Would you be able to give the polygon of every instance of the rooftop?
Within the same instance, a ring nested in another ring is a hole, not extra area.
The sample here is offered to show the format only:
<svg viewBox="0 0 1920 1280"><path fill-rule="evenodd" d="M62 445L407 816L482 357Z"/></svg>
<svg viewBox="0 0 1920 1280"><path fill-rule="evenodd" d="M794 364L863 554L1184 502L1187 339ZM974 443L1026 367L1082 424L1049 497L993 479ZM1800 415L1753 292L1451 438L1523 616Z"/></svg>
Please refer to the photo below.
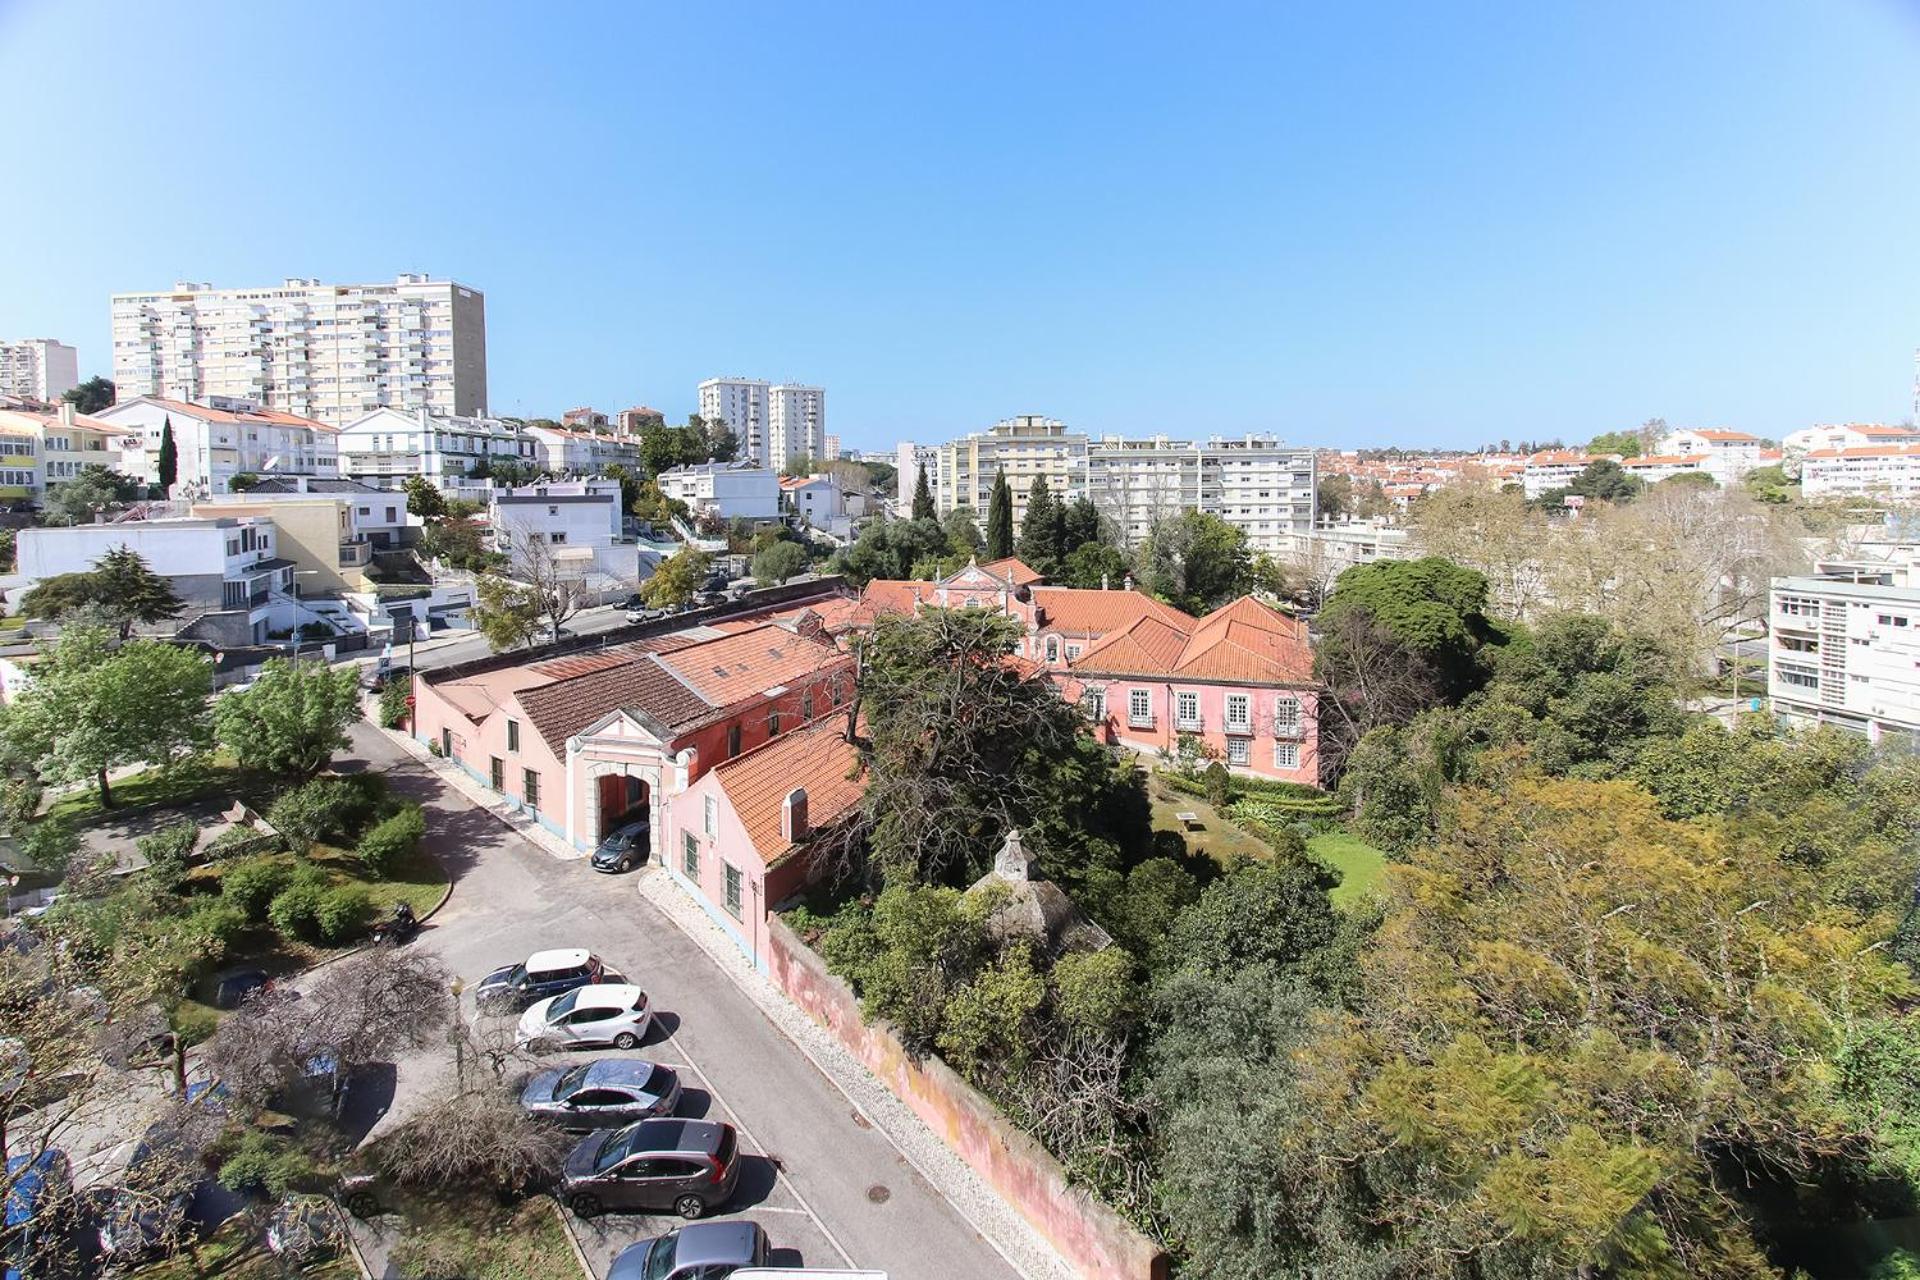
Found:
<svg viewBox="0 0 1920 1280"><path fill-rule="evenodd" d="M1204 680L1300 685L1312 681L1312 656L1306 624L1248 596L1242 597L1184 628L1160 616L1144 616L1099 640L1069 666L1078 675L1143 675Z"/></svg>
<svg viewBox="0 0 1920 1280"><path fill-rule="evenodd" d="M836 820L856 805L865 790L858 749L846 738L847 718L842 713L822 717L804 728L776 738L715 768L719 782L755 849L768 866L777 864L800 846L782 836L782 811L786 797L797 788L806 791L808 829L817 829Z"/></svg>

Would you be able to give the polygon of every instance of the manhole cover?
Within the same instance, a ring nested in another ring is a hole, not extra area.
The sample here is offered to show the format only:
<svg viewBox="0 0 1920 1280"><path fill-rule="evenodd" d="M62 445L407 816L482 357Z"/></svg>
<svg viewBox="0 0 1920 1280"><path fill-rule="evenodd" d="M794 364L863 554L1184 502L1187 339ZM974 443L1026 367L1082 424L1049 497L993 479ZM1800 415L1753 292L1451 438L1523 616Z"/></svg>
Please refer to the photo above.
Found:
<svg viewBox="0 0 1920 1280"><path fill-rule="evenodd" d="M870 1202L877 1204L886 1203L890 1198L891 1192L885 1185L875 1184L867 1189L866 1195Z"/></svg>

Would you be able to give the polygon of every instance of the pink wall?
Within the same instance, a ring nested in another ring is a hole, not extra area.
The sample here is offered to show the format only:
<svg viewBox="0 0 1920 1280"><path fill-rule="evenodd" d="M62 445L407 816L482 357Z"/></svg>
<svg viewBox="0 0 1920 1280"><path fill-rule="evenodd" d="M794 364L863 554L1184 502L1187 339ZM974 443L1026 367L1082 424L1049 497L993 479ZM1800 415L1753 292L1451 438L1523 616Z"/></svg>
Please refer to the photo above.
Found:
<svg viewBox="0 0 1920 1280"><path fill-rule="evenodd" d="M1317 695L1310 689L1278 689L1266 686L1083 676L1080 681L1086 689L1104 689L1106 714L1104 724L1106 740L1146 750L1171 749L1183 732L1176 725L1175 695L1183 692L1196 694L1202 728L1196 735L1234 772L1319 786L1317 751ZM1249 700L1252 735L1229 735L1224 731L1227 696L1244 694ZM1300 707L1297 735L1277 738L1273 731L1276 698L1297 697ZM1131 724L1130 699L1135 689L1147 691L1151 728ZM1248 755L1245 765L1230 763L1230 743L1235 736L1245 741ZM1276 763L1276 744L1294 744L1295 763L1290 767Z"/></svg>
<svg viewBox="0 0 1920 1280"><path fill-rule="evenodd" d="M762 860L726 797L718 777L709 773L673 799L668 809L667 842L661 845L663 864L684 886L691 886L702 905L760 967L768 953L766 872ZM730 865L740 871L741 885L738 915L728 908L725 897L725 868ZM689 876L685 863L686 838L690 835L699 854L696 874ZM705 809L709 797L716 803L716 833L706 832Z"/></svg>
<svg viewBox="0 0 1920 1280"><path fill-rule="evenodd" d="M415 681L415 736L433 743L443 742L442 729L450 730L452 750L450 756L481 781L490 783L490 762L495 756L502 760L505 774L502 794L525 803L524 771L530 769L538 773L538 814L558 831L565 823L567 781L563 762L556 757L516 704L510 701L476 724L425 681ZM507 721L518 720L518 750L509 749Z"/></svg>

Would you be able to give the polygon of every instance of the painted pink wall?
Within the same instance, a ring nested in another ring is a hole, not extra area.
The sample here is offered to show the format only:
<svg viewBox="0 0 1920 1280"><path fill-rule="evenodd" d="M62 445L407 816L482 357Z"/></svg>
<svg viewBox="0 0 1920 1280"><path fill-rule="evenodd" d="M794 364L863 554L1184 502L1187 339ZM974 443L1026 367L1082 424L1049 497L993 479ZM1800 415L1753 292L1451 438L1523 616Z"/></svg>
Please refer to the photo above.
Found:
<svg viewBox="0 0 1920 1280"><path fill-rule="evenodd" d="M691 885L702 905L759 966L768 954L766 868L725 794L718 777L709 773L676 797L668 807L668 841L662 845L663 864L684 887ZM729 864L741 872L740 914L736 916L725 907L724 868ZM699 853L697 875L688 877L685 864L685 837L691 834ZM705 806L708 796L714 799L717 811L717 834L709 835L705 829Z"/></svg>
<svg viewBox="0 0 1920 1280"><path fill-rule="evenodd" d="M1249 761L1245 766L1228 765L1234 772L1318 786L1317 733L1317 695L1310 689L1277 689L1270 686L1226 684L1084 676L1079 679L1085 687L1105 689L1105 739L1147 750L1171 749L1183 732L1174 724L1175 693L1198 693L1202 728L1198 735L1223 763L1227 761L1229 736L1224 731L1226 699L1230 693L1249 696L1253 733L1249 739ZM1276 739L1272 733L1275 698L1289 695L1300 699L1299 735L1289 739ZM1129 725L1129 702L1133 689L1146 689L1154 722L1152 729ZM1274 762L1275 741L1297 741L1298 764L1292 769L1277 767Z"/></svg>
<svg viewBox="0 0 1920 1280"><path fill-rule="evenodd" d="M489 780L491 758L501 758L505 772L503 794L525 803L524 770L531 769L539 773L539 802L537 812L557 827L565 825L566 780L563 762L555 756L515 702L510 701L477 724L442 696L432 684L416 681L415 736L433 742L442 742L442 729L451 729L452 757L483 782ZM519 721L518 751L508 750L508 719Z"/></svg>

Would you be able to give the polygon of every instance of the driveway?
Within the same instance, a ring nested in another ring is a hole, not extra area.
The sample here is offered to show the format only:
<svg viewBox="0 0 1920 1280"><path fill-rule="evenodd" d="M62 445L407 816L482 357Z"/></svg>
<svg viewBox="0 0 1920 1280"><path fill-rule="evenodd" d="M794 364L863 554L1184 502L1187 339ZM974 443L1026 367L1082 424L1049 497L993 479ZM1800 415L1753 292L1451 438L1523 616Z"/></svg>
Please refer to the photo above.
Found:
<svg viewBox="0 0 1920 1280"><path fill-rule="evenodd" d="M582 860L563 862L543 852L467 800L373 727L355 724L353 757L385 775L394 789L428 807L428 848L447 863L455 881L452 897L412 946L435 955L469 985L495 966L523 959L536 949L586 946L647 991L658 1013L658 1028L636 1053L678 1068L686 1089L685 1113L723 1118L736 1125L751 1163L728 1216L750 1216L766 1230L783 1266L884 1269L893 1280L1004 1280L1021 1275L753 1003L702 949L635 889L636 876L596 875ZM610 1214L575 1228L598 1276L623 1245L671 1229L678 1220ZM443 1052L399 1062L392 1110L376 1126L384 1131L433 1098L452 1071Z"/></svg>

